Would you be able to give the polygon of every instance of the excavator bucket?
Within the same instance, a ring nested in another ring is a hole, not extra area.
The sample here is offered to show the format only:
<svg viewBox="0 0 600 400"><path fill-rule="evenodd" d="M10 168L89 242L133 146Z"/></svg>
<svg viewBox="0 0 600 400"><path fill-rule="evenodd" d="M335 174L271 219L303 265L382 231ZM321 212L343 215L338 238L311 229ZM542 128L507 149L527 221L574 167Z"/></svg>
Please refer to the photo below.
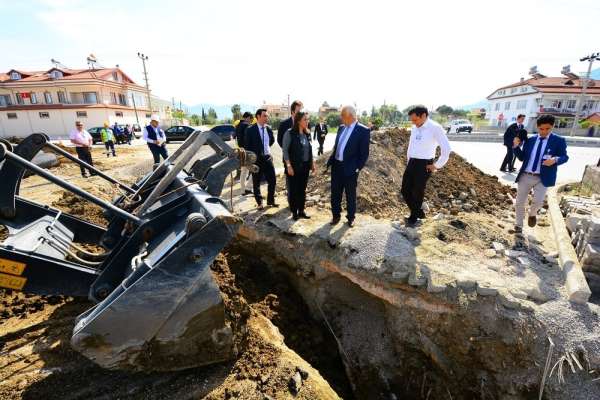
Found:
<svg viewBox="0 0 600 400"><path fill-rule="evenodd" d="M9 236L0 246L0 286L38 294L86 295L96 304L77 318L71 342L74 348L103 367L140 370L176 370L228 360L235 356L232 328L226 318L222 296L209 268L218 254L234 237L241 223L240 219L232 215L228 206L220 197L226 177L241 166L253 167L255 156L232 149L214 133L196 131L172 155L133 185L129 186L86 164L52 143L42 134L33 134L13 149L9 143L0 142L0 223L8 228ZM19 184L26 169L103 208L109 222L106 229L46 206L19 197ZM107 202L33 164L30 159L42 148L48 148L93 171L121 189L123 194L113 202ZM100 253L89 253L79 243L97 243L106 251ZM198 157L210 149L214 151L206 157Z"/></svg>

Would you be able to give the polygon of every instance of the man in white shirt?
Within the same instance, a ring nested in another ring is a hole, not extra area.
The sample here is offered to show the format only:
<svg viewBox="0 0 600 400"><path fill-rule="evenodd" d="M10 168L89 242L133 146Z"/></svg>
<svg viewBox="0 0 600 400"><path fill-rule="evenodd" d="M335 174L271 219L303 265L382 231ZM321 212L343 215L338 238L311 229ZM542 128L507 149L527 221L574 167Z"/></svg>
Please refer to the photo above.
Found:
<svg viewBox="0 0 600 400"><path fill-rule="evenodd" d="M85 130L82 122L76 121L75 125L75 129L72 130L69 135L71 143L73 143L76 147L76 151L79 159L93 167L93 163L91 153L91 147L93 143L93 139L87 130ZM80 165L80 168L82 177L87 178L92 175L95 175L92 170L89 170L89 175L86 174L86 168Z"/></svg>
<svg viewBox="0 0 600 400"><path fill-rule="evenodd" d="M451 150L449 142L443 129L438 123L428 118L428 109L423 106L416 106L409 111L409 117L413 124L407 154L408 160L406 169L403 176L401 191L402 195L410 210L410 215L406 219L407 226L413 226L421 219L425 217L422 207L427 181L433 172L443 167L448 161ZM441 150L440 158L434 162L438 145Z"/></svg>

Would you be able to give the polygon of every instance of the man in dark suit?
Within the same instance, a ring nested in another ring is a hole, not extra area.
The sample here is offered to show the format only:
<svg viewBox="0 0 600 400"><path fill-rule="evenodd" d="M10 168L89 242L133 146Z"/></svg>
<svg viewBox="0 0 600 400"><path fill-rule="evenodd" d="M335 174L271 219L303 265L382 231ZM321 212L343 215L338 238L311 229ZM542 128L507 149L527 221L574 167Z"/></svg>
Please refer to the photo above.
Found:
<svg viewBox="0 0 600 400"><path fill-rule="evenodd" d="M505 131L503 141L506 148L506 154L500 167L500 171L505 172L514 172L514 155L512 149L513 144L513 140L517 135L518 131L523 128L523 123L526 116L522 114L519 114L516 122L510 125Z"/></svg>
<svg viewBox="0 0 600 400"><path fill-rule="evenodd" d="M275 202L275 195L276 177L270 147L275 143L273 132L267 124L268 120L268 114L267 110L261 108L256 111L255 116L258 122L250 126L246 129L244 136L244 148L248 151L255 153L257 157L256 164L258 167L258 172L252 174L254 196L259 209L263 209L263 198L260 191L260 185L263 175L268 183L267 205L273 207L279 207Z"/></svg>
<svg viewBox="0 0 600 400"><path fill-rule="evenodd" d="M319 123L315 126L314 135L314 139L318 141L319 145L318 151L318 155L322 155L324 151L323 152L323 147L326 136L328 133L328 128L326 123L325 123L323 118L321 118Z"/></svg>
<svg viewBox="0 0 600 400"><path fill-rule="evenodd" d="M551 132L555 122L555 117L551 115L542 115L537 120L538 135L530 137L521 148L521 143L518 137L514 139L513 150L516 157L523 162L516 179L518 185L516 203L515 201L516 219L514 233L522 233L525 210L529 192L533 189L533 197L529 210L528 225L533 228L537 222L536 217L538 210L542 207L547 188L556 185L557 166L566 163L569 158L566 150L567 146L564 138Z"/></svg>
<svg viewBox="0 0 600 400"><path fill-rule="evenodd" d="M303 104L300 100L296 100L292 102L290 108L290 112L291 116L288 118L280 122L277 135L277 142L281 148L283 141L283 137L285 133L288 129L292 128L293 124L293 119L297 111L299 111L303 108Z"/></svg>
<svg viewBox="0 0 600 400"><path fill-rule="evenodd" d="M526 129L522 128L517 130L516 135L519 139L522 146L525 142L526 142L528 137ZM511 161L510 170L512 172L516 171L514 165L517 158L513 153L512 163Z"/></svg>
<svg viewBox="0 0 600 400"><path fill-rule="evenodd" d="M251 125L252 118L252 114L249 112L244 112L242 119L236 127L236 138L237 144L239 148L244 148L244 137L246 129ZM253 191L247 190L246 185L247 179L249 175L249 171L247 167L242 166L240 173L240 184L242 195L252 194Z"/></svg>
<svg viewBox="0 0 600 400"><path fill-rule="evenodd" d="M370 134L369 129L357 121L356 110L351 106L343 106L341 113L341 119L343 124L339 127L333 151L327 163L327 168L331 167L331 199L332 217L331 225L337 225L341 218L341 205L343 193L346 192L347 212L347 223L351 228L354 222L356 210L356 195L358 175L360 171L364 166L369 156Z"/></svg>

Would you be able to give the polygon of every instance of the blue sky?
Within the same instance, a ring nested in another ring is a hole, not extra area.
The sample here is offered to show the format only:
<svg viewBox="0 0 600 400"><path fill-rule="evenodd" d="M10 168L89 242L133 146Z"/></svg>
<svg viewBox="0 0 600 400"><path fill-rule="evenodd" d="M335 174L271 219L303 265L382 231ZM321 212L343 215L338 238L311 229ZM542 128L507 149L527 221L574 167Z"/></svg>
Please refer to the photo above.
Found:
<svg viewBox="0 0 600 400"><path fill-rule="evenodd" d="M439 1L397 2L382 0L348 0L342 1L308 0L293 2L279 0L155 1L23 0L19 2L0 0L0 70L49 68L52 57L73 68L85 68L85 57L92 52L106 67L118 64L138 83L142 83L141 64L136 55L139 50L147 54L151 89L158 95L188 103L242 103L283 102L287 96L303 99L308 108L314 109L325 99L331 104L354 103L364 109L384 101L405 106L416 102L432 106L443 104L467 104L481 99L497 87L516 81L535 64L543 74L557 75L563 65L570 64L574 72L585 71L586 65L577 61L585 54L600 50L600 2L593 0L571 0Z"/></svg>

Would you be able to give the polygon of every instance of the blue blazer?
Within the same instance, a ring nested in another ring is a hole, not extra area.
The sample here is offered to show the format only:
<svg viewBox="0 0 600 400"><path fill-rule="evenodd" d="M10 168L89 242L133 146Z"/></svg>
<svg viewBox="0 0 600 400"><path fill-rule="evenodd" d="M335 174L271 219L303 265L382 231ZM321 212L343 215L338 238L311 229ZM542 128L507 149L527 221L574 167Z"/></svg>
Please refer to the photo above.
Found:
<svg viewBox="0 0 600 400"><path fill-rule="evenodd" d="M569 158L566 149L567 146L564 138L551 132L551 134L548 139L544 154L557 158L557 162L551 166L547 166L541 165L540 176L542 183L545 187L555 186L557 173L557 167L567 162ZM531 153L538 138L538 134L527 139L522 149L519 147L514 148L513 151L515 155L522 163L519 173L516 179L517 183L524 172L531 157L536 157Z"/></svg>
<svg viewBox="0 0 600 400"><path fill-rule="evenodd" d="M359 123L357 123L346 144L343 155L344 162L343 160L344 176L352 176L357 170L361 170L364 166L369 156L370 134L370 130L365 126ZM344 129L342 124L338 129L338 130L333 151L328 159L327 166L332 166L335 160L335 154L336 154L341 131Z"/></svg>

